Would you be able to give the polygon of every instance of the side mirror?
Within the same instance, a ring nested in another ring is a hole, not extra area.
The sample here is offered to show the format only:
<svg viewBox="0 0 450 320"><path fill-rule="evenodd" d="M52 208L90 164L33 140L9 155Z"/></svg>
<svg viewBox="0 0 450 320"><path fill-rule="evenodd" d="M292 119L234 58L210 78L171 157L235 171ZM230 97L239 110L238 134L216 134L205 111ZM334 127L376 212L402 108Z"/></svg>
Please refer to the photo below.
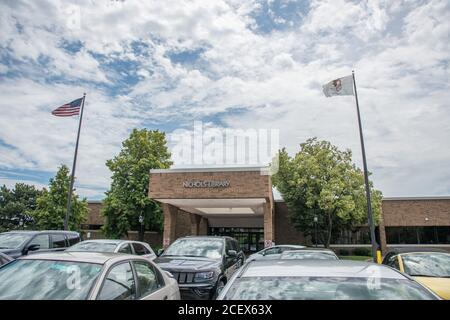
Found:
<svg viewBox="0 0 450 320"><path fill-rule="evenodd" d="M230 257L236 257L237 255L237 251L235 250L228 250L227 252L227 256Z"/></svg>
<svg viewBox="0 0 450 320"><path fill-rule="evenodd" d="M25 251L27 252L32 251L36 251L40 249L40 244L32 244L28 246Z"/></svg>
<svg viewBox="0 0 450 320"><path fill-rule="evenodd" d="M157 256L161 256L164 251L164 249L158 249L156 254Z"/></svg>

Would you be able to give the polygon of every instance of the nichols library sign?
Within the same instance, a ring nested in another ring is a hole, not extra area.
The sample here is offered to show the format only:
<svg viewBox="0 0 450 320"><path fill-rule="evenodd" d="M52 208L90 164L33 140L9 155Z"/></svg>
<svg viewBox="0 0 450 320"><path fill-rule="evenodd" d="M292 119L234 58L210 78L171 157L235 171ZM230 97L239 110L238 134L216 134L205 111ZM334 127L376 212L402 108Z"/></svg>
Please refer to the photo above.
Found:
<svg viewBox="0 0 450 320"><path fill-rule="evenodd" d="M184 181L183 183L183 187L186 188L226 188L230 186L230 181L226 180L191 180L189 181Z"/></svg>

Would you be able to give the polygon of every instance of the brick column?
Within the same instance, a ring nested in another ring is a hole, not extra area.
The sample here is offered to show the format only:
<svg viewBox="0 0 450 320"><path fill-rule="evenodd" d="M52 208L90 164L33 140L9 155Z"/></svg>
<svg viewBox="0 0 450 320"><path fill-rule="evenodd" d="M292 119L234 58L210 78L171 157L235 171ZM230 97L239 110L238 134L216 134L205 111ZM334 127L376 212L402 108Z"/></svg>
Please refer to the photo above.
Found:
<svg viewBox="0 0 450 320"><path fill-rule="evenodd" d="M163 248L167 248L176 238L176 223L178 211L178 208L172 205L165 203L164 202L162 206L163 208L164 224L163 239Z"/></svg>
<svg viewBox="0 0 450 320"><path fill-rule="evenodd" d="M199 225L202 217L200 215L192 213L190 213L191 231L191 235L197 236L198 234L199 236Z"/></svg>
<svg viewBox="0 0 450 320"><path fill-rule="evenodd" d="M199 235L208 235L208 219L204 217L202 217L200 221L199 228Z"/></svg>
<svg viewBox="0 0 450 320"><path fill-rule="evenodd" d="M274 224L274 217L272 207L270 203L271 202L267 202L263 204L264 210L264 235L265 247L270 245L272 244L270 243L274 241L274 229L275 231Z"/></svg>
<svg viewBox="0 0 450 320"><path fill-rule="evenodd" d="M386 235L385 230L384 221L381 219L379 223L379 230L380 244L381 250L383 255L387 253L387 248Z"/></svg>

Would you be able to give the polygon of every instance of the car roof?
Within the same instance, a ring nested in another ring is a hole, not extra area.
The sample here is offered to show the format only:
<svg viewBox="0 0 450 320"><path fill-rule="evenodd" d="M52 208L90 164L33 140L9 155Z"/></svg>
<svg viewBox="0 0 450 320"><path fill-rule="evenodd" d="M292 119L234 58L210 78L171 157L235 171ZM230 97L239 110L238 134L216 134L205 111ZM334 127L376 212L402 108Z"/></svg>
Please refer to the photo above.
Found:
<svg viewBox="0 0 450 320"><path fill-rule="evenodd" d="M48 233L55 233L70 234L74 234L79 235L79 233L75 231L54 230L53 230L12 230L14 231L9 231L4 233L20 233L29 234Z"/></svg>
<svg viewBox="0 0 450 320"><path fill-rule="evenodd" d="M42 260L57 261L78 262L85 263L104 264L110 260L124 260L133 259L137 257L137 256L125 254L114 253L92 252L83 252L62 251L58 252L36 253L18 258L17 260Z"/></svg>
<svg viewBox="0 0 450 320"><path fill-rule="evenodd" d="M302 248L306 248L305 246L301 245L293 245L286 244L282 245L275 245L271 247L267 247L266 249L269 249L275 247L289 247L301 249Z"/></svg>
<svg viewBox="0 0 450 320"><path fill-rule="evenodd" d="M300 253L304 253L304 252L308 253L314 252L331 254L335 255L335 253L333 250L321 248L301 248L299 249L291 250L283 252L283 254Z"/></svg>
<svg viewBox="0 0 450 320"><path fill-rule="evenodd" d="M185 236L178 239L194 239L217 240L222 240L226 239L235 240L234 238L227 236Z"/></svg>
<svg viewBox="0 0 450 320"><path fill-rule="evenodd" d="M442 249L437 248L417 247L403 247L399 248L395 248L388 251L387 255L395 254L412 253L418 253L435 252L446 253L450 253L449 251Z"/></svg>
<svg viewBox="0 0 450 320"><path fill-rule="evenodd" d="M129 240L115 239L88 239L90 240L85 240L78 243L85 243L89 242L94 243L105 243L118 244L126 242L138 242L136 241Z"/></svg>
<svg viewBox="0 0 450 320"><path fill-rule="evenodd" d="M349 277L351 278L368 277L402 279L407 279L404 275L393 269L386 266L373 263L356 261L340 260L256 260L248 263L240 272L239 276L243 278L248 277L334 277Z"/></svg>

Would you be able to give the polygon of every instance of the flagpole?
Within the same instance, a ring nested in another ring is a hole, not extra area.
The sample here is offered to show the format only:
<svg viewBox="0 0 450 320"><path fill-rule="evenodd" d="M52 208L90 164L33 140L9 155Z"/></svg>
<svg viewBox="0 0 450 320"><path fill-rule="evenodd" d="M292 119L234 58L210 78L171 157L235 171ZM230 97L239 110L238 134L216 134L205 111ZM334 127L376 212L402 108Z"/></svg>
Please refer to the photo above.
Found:
<svg viewBox="0 0 450 320"><path fill-rule="evenodd" d="M67 209L65 218L64 223L64 230L68 230L68 222L71 212L71 202L73 190L75 173L78 150L80 134L83 115L85 99L86 93L84 93L81 107L79 123L77 137L74 155L73 163L70 181L70 185L68 194L67 205Z"/></svg>
<svg viewBox="0 0 450 320"><path fill-rule="evenodd" d="M376 241L375 234L375 229L372 211L371 200L370 186L369 182L367 165L362 127L357 91L354 71L352 70L353 83L355 95L357 113L359 128L360 139L362 154L364 174L365 183L365 187L367 202L368 218L368 222L370 231L372 250L372 254L374 262L377 262L377 255L378 245Z"/></svg>

